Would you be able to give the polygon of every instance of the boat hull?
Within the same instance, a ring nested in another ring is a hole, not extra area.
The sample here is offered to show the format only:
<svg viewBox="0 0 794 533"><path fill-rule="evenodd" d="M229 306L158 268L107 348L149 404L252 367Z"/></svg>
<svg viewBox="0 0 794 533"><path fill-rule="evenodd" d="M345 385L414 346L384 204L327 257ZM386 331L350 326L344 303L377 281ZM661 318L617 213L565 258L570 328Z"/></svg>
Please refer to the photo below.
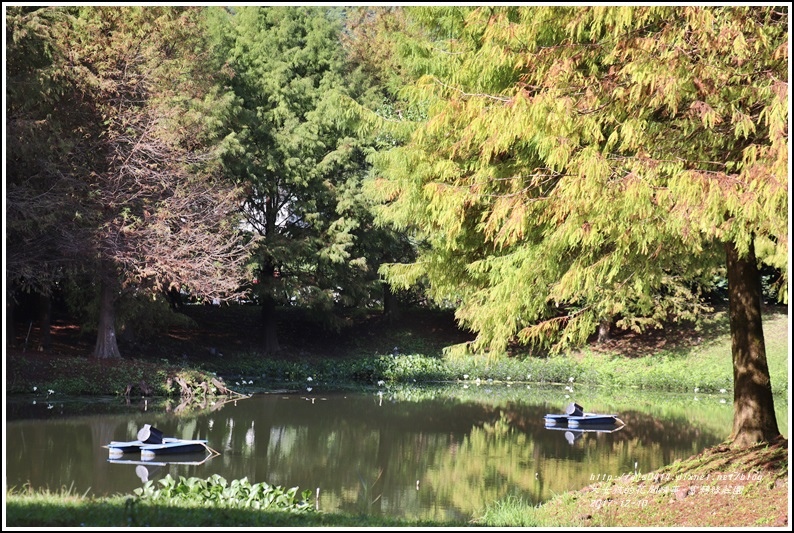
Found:
<svg viewBox="0 0 794 533"><path fill-rule="evenodd" d="M606 415L586 413L582 416L562 415L547 415L544 417L546 426L564 426L573 428L586 427L605 427L617 425L623 422L614 415Z"/></svg>
<svg viewBox="0 0 794 533"><path fill-rule="evenodd" d="M207 451L206 440L191 440L171 438L165 438L162 443L154 444L148 444L138 440L137 441L121 442L113 441L109 444L105 446L109 451L110 455L117 456L132 453L140 453L142 457L160 455L193 453Z"/></svg>

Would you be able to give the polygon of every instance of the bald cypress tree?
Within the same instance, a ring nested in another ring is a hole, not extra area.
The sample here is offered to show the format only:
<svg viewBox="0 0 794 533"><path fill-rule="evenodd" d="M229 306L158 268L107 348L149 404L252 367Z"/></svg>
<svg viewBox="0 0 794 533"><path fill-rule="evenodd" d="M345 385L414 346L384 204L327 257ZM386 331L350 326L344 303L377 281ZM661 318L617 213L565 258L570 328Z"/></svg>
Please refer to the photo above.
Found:
<svg viewBox="0 0 794 533"><path fill-rule="evenodd" d="M500 352L512 341L557 350L584 343L604 319L616 318L616 327L643 330L670 320L697 319L706 308L697 291L717 275L729 279L735 413L732 440L741 446L779 436L761 328L759 264L768 264L786 273L788 252L787 7L703 7L621 7L453 7L412 9L410 15L424 27L424 37L401 49L418 78L406 92L410 101L426 106L429 119L416 125L401 145L382 154L377 162L382 174L371 190L381 200L380 219L398 228L417 231L430 243L413 263L388 265L382 270L391 282L405 287L426 276L434 298L458 301L457 320L479 334L471 349ZM788 299L785 276L779 283L781 301Z"/></svg>
<svg viewBox="0 0 794 533"><path fill-rule="evenodd" d="M123 294L160 294L172 283L185 287L197 296L228 297L236 291L244 275L241 267L248 253L235 220L241 192L225 181L218 165L217 142L208 126L224 104L215 98L212 73L202 70L206 51L203 40L203 12L200 8L87 6L83 7L45 7L8 13L15 48L13 101L15 144L23 148L14 159L14 237L36 236L37 253L26 252L23 239L13 243L14 273L29 280L42 262L90 272L90 281L83 289L86 302L98 293L98 334L93 356L100 358L120 357L115 328L116 307ZM29 33L35 30L47 53L24 54ZM45 196L31 194L39 189Z"/></svg>

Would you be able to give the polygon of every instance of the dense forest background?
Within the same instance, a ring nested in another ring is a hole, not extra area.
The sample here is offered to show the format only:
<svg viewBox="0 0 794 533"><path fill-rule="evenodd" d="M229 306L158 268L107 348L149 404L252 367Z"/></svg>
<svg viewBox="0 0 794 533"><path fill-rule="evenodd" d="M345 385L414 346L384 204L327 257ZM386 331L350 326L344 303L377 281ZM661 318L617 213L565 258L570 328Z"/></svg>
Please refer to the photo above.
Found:
<svg viewBox="0 0 794 533"><path fill-rule="evenodd" d="M419 305L446 308L473 338L457 345L458 352L489 354L564 350L618 330L644 331L674 321L697 321L717 301L729 301L734 369L735 438L747 443L777 436L761 323L761 300L788 302L788 10L787 6L645 7L514 6L336 7L9 6L5 8L6 50L5 266L6 342L13 339L19 305L33 302L46 351L53 301L97 335L93 355L98 359L122 357L118 338L146 336L181 319L174 310L189 302L251 302L261 308L262 356L279 353L278 313L299 308L324 327L339 330L354 313L378 310L393 320L407 307Z"/></svg>

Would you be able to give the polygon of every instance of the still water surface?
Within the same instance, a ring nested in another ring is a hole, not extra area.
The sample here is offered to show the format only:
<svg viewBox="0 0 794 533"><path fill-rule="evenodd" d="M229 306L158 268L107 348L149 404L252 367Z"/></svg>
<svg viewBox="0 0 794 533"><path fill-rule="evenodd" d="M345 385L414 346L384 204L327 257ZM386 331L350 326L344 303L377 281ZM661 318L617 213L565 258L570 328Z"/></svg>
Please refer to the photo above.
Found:
<svg viewBox="0 0 794 533"><path fill-rule="evenodd" d="M127 404L115 397L90 401L14 399L6 403L6 474L8 487L71 488L74 493L101 495L131 492L148 480L156 481L166 475L207 478L212 475L310 490L318 509L411 518L466 521L497 500L513 495L536 505L565 490L575 490L604 477L650 471L725 440L729 430L733 407L717 396L696 399L682 395L604 399L604 392L579 394L576 399L587 411L616 414L627 424L615 433L573 433L545 428L543 415L562 412L568 401L559 388L510 388L502 386L448 394L441 389L400 389L364 392L323 392L261 393L236 401L185 410L151 401ZM125 463L113 462L104 446L108 442L135 440L138 430L147 423L174 437L204 440L221 455L205 459L205 453L158 457L142 463L137 455L124 455Z"/></svg>

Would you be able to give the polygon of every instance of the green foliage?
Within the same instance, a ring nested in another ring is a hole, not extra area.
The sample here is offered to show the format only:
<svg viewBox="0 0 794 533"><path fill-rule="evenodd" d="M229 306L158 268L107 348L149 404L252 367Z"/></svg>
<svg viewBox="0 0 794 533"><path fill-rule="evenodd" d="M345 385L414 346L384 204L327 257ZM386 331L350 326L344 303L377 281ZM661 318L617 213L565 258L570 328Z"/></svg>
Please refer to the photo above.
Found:
<svg viewBox="0 0 794 533"><path fill-rule="evenodd" d="M338 12L321 7L253 6L236 9L233 16L214 12L213 34L217 44L217 62L221 64L232 106L227 120L219 129L225 137L223 163L227 173L248 191L243 210L249 230L263 239L249 268L258 281L256 288L259 298L308 308L332 329L341 325L334 315L335 309L365 305L382 295L376 267L394 239L388 231L372 228L367 200L360 195L360 183L367 170L366 154L371 150L371 142L356 135L340 114L337 102L343 94L348 98L364 97L371 87L369 80L347 63L341 45Z"/></svg>
<svg viewBox="0 0 794 533"><path fill-rule="evenodd" d="M207 479L180 477L176 479L168 475L156 482L148 481L140 488L134 490L135 495L142 500L172 505L181 502L204 506L232 508L248 508L256 510L287 510L293 512L307 512L315 511L309 500L312 491L305 490L298 500L297 487L286 489L263 482L251 484L246 478L229 481L216 474Z"/></svg>
<svg viewBox="0 0 794 533"><path fill-rule="evenodd" d="M222 527L237 528L249 526L262 528L285 527L335 527L348 528L381 526L386 527L427 527L460 525L450 522L427 521L423 520L413 521L359 514L311 512L295 512L289 509L257 510L247 507L219 507L198 505L193 501L152 502L125 495L97 498L76 494L69 490L35 492L30 490L10 488L6 495L7 525L11 527L158 527L169 528L178 523L181 527Z"/></svg>
<svg viewBox="0 0 794 533"><path fill-rule="evenodd" d="M162 294L139 291L121 295L117 304L116 315L116 328L122 341L133 342L145 342L167 333L168 329L174 327L192 328L196 326L195 322L185 315L174 311ZM99 299L96 284L80 283L70 276L61 285L64 297L68 306L70 314L80 322L82 333L96 333L99 311Z"/></svg>
<svg viewBox="0 0 794 533"><path fill-rule="evenodd" d="M7 387L7 392L28 394L35 390L40 391L54 390L59 396L100 395L122 396L129 385L133 386L136 393L140 392L138 386L143 381L151 388L155 396L167 397L180 394L180 388L172 384L172 380L177 377L183 379L193 392L195 398L203 398L207 395L213 396L218 393L209 386L206 394L203 384L209 384L214 376L196 369L186 369L175 367L168 363L157 362L133 358L115 361L111 364L100 364L96 359L85 357L64 357L28 360L24 356L11 358L8 362L9 377Z"/></svg>
<svg viewBox="0 0 794 533"><path fill-rule="evenodd" d="M535 511L536 506L530 504L515 496L508 496L507 498L488 504L485 508L482 515L473 520L479 524L486 524L493 527L552 527L556 524L550 520L537 516Z"/></svg>
<svg viewBox="0 0 794 533"><path fill-rule="evenodd" d="M136 294L125 295L119 303L117 318L117 328L121 337L131 341L148 340L154 339L158 335L166 334L170 328L177 327L189 329L196 326L195 322L184 314L176 312L172 309L162 294L134 293Z"/></svg>
<svg viewBox="0 0 794 533"><path fill-rule="evenodd" d="M6 249L8 293L16 287L23 291L50 294L54 284L63 277L65 267L69 265L68 254L73 236L64 231L83 213L78 203L89 192L65 170L79 168L82 161L71 152L79 142L74 132L90 114L81 105L63 105L75 95L75 83L64 65L69 59L59 42L73 21L74 10L12 5L5 13L8 46L6 50L7 141L8 155L4 161L5 227L8 245Z"/></svg>
<svg viewBox="0 0 794 533"><path fill-rule="evenodd" d="M618 327L641 331L667 320L697 320L707 309L699 295L726 264L722 243L735 243L743 255L753 240L760 249L759 260L780 269L787 265L787 178L785 20L774 7L481 7L421 7L410 12L425 30L411 34L412 46L400 49L417 77L405 90L406 100L427 103L428 119L415 124L408 142L373 157L379 176L368 190L379 202L378 220L427 242L415 262L386 264L380 270L392 284L404 287L427 278L433 299L455 301L459 320L479 334L472 348L499 354L513 341L557 350L583 344L603 319L614 319Z"/></svg>

